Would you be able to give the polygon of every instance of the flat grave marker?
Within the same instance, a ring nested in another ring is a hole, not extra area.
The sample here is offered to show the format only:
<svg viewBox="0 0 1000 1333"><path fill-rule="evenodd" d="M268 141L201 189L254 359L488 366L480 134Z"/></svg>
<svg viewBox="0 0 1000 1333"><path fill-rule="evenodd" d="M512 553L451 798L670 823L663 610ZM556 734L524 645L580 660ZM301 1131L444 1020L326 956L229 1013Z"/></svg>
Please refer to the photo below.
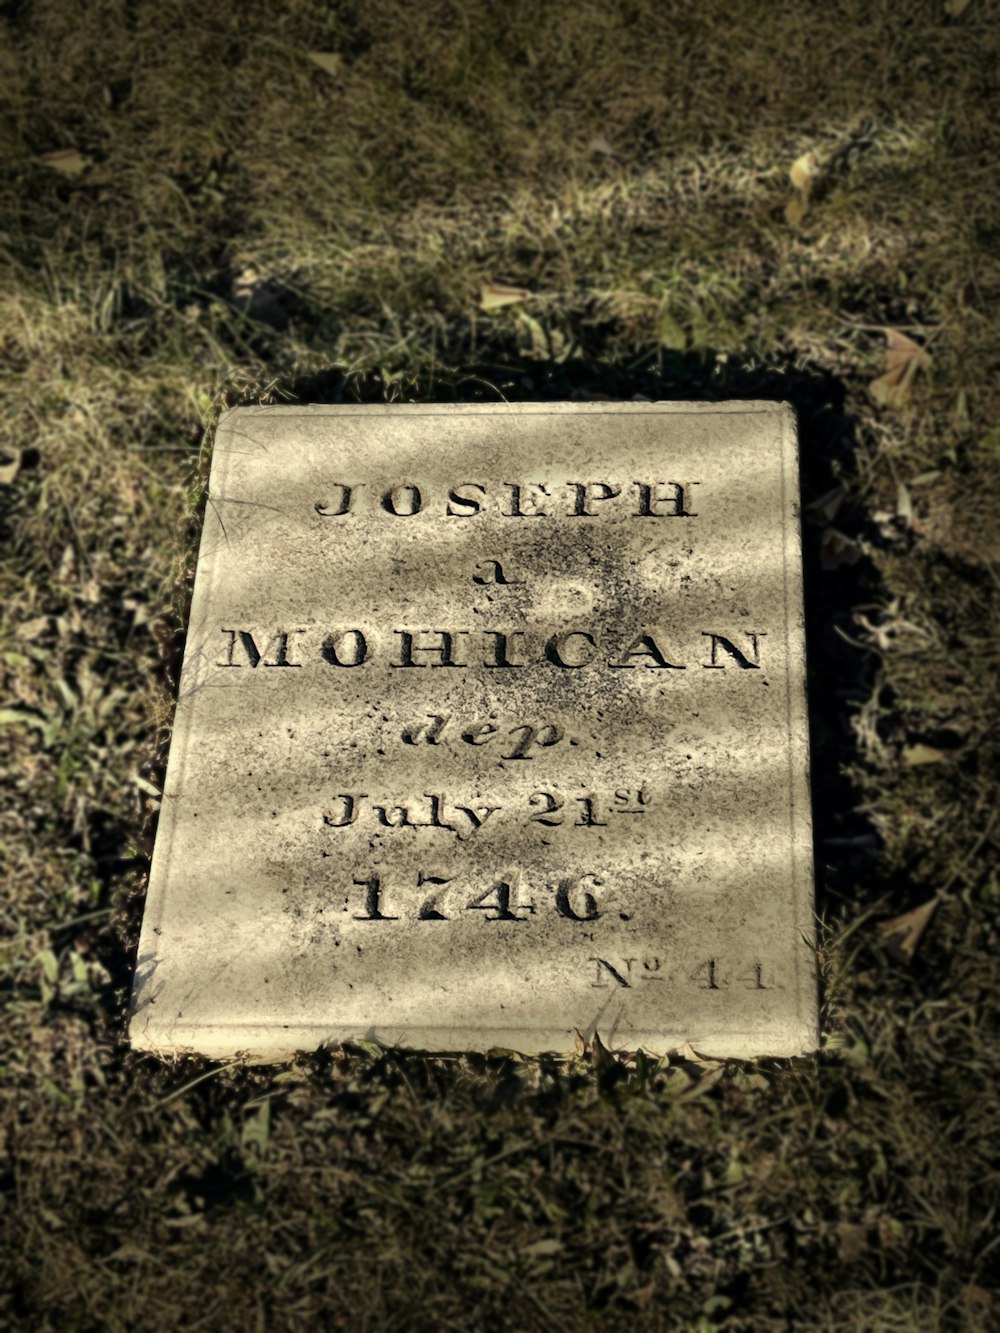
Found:
<svg viewBox="0 0 1000 1333"><path fill-rule="evenodd" d="M231 410L218 428L172 743L136 968L130 1038L138 1049L279 1060L324 1042L363 1038L430 1050L571 1051L578 1032L616 1049L672 1050L686 1041L709 1056L796 1055L817 1047L801 557L794 417L782 404L750 402L264 407Z"/></svg>

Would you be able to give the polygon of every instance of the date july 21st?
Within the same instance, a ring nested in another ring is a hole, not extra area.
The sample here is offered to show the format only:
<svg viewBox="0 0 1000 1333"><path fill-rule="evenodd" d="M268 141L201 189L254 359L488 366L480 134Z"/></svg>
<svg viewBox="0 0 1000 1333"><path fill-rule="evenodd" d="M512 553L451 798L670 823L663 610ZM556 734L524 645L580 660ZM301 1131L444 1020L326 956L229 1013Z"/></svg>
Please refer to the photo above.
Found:
<svg viewBox="0 0 1000 1333"><path fill-rule="evenodd" d="M457 800L443 793L426 793L404 804L368 799L368 793L357 791L335 793L322 817L323 827L339 830L369 820L384 828L436 828L451 832L461 841L478 832L488 821L506 808L525 823L551 828L562 826L589 828L607 827L615 816L643 816L650 804L651 792L644 784L637 787L621 787L605 792L589 791L568 795L556 789L538 788L517 804L485 800Z"/></svg>

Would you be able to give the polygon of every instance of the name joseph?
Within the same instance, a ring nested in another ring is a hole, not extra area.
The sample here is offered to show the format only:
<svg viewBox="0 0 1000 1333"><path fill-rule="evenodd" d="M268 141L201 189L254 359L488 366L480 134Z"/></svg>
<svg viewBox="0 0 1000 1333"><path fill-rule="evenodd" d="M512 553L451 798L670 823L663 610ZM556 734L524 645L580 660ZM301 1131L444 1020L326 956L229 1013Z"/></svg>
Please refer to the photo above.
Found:
<svg viewBox="0 0 1000 1333"><path fill-rule="evenodd" d="M501 482L499 491L492 492L483 484L467 481L452 486L443 497L436 495L430 488L408 481L384 489L363 483L333 482L327 498L316 502L313 509L323 518L339 518L369 506L398 518L441 509L445 517L468 518L491 512L505 518L522 519L542 517L596 517L600 511L595 507L610 502L627 503L629 517L644 518L697 517L689 507L692 488L700 484L696 481L636 481L628 485L603 481L531 482Z"/></svg>

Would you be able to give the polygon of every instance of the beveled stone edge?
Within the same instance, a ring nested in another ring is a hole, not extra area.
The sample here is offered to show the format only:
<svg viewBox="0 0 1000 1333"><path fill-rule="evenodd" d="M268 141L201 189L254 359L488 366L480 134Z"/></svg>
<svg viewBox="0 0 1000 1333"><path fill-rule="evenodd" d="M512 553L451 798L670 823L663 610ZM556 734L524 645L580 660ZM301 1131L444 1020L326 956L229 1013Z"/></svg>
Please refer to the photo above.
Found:
<svg viewBox="0 0 1000 1333"><path fill-rule="evenodd" d="M794 414L791 405L783 400L726 400L718 402L692 402L677 400L627 401L622 402L553 400L542 402L363 404L359 403L325 404L251 404L232 407L222 413L216 427L216 447L220 434L232 432L234 420L240 416L280 416L284 418L336 416L374 417L410 416L570 415L647 415L773 415Z"/></svg>
<svg viewBox="0 0 1000 1333"><path fill-rule="evenodd" d="M790 404L778 404L780 415L783 534L782 553L786 637L789 761L789 844L792 856L792 910L801 938L794 946L794 965L796 981L796 1017L809 1033L810 1050L816 1052L821 1044L816 946L815 864L812 810L810 723L808 700L808 662L806 636L802 509L800 485L800 452L796 416ZM791 652L793 636L798 639L802 656ZM800 745L801 763L794 763L793 748ZM790 478L795 490L792 496L785 494ZM793 673L793 665L800 660L801 669ZM789 576L790 556L793 576Z"/></svg>
<svg viewBox="0 0 1000 1333"><path fill-rule="evenodd" d="M719 1058L787 1057L814 1053L820 1046L818 980L814 957L805 979L799 959L803 947L815 954L815 913L808 704L806 690L803 580L787 580L790 547L802 565L802 519L797 495L791 510L785 495L782 552L786 584L786 628L792 633L791 609L802 640L803 662L799 690L787 690L805 752L805 763L792 778L796 796L804 796L809 868L793 875L793 907L802 942L796 944L796 1013L794 1021L779 1026L790 1036L785 1046L761 1048L746 1034L730 1032L695 1039L698 1049ZM793 406L784 400L727 400L716 404L660 400L653 402L554 402L530 403L242 405L223 412L216 427L209 484L224 482L230 451L219 446L231 442L238 416L281 415L285 417L439 415L558 415L571 414L770 415L779 418L782 485L800 479L797 424ZM133 1049L171 1056L190 1052L222 1060L240 1052L261 1063L286 1061L325 1042L375 1038L375 1027L338 1028L323 1024L296 1025L306 1043L278 1039L293 1025L166 1025L162 1039L156 1040L157 1014L135 1009L141 986L137 963L128 1005L128 1038ZM576 1032L571 1029L489 1029L498 1039L485 1046L474 1028L456 1045L441 1046L435 1033L452 1032L456 1038L466 1030L423 1026L395 1030L411 1050L484 1051L501 1045L527 1054L564 1053L575 1048ZM186 752L191 714L186 713L176 747L172 733L157 836L144 903L137 958L141 958L143 943L157 936L174 823L166 804L172 792L171 772L180 771L180 754ZM196 575L185 635L201 603L209 596L215 570L211 565L209 578L200 583ZM679 1048L690 1037L664 1038L644 1033L664 1052ZM214 523L208 522L208 507L199 542L198 569ZM188 663L185 651L178 691L178 708L183 695ZM160 832L166 815L168 844L159 858ZM239 1032L251 1040L246 1049L224 1034ZM223 455L216 476L215 453ZM632 1046L645 1048L638 1036ZM792 458L786 456L790 439Z"/></svg>
<svg viewBox="0 0 1000 1333"><path fill-rule="evenodd" d="M483 1053L495 1049L507 1049L532 1058L543 1054L570 1055L577 1049L577 1038L598 1036L612 1054L641 1049L657 1058L681 1049L687 1042L699 1053L715 1059L789 1058L814 1054L813 1031L807 1023L776 1024L772 1036L713 1029L660 1034L641 1031L622 1041L612 1029L536 1028L469 1028L421 1026L292 1024L271 1027L257 1024L173 1024L159 1041L146 1032L132 1038L132 1048L165 1057L195 1054L214 1060L242 1058L253 1064L284 1063L301 1054L310 1054L323 1045L372 1040L385 1048L430 1054Z"/></svg>

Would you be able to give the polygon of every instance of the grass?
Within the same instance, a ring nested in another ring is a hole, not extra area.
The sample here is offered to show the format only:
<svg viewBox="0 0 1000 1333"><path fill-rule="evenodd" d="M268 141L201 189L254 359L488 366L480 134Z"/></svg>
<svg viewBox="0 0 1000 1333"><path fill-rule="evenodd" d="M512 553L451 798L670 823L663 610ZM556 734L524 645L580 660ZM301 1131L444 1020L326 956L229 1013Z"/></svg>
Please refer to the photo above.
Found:
<svg viewBox="0 0 1000 1333"><path fill-rule="evenodd" d="M13 1325L43 1328L465 1328L992 1329L1000 1318L996 1225L998 1080L996 778L998 349L996 8L987 1L890 3L512 3L204 5L37 0L10 7L1 43L0 368L2 391L0 630L0 909L3 915L1 1311ZM785 397L797 405L803 446L824 1048L815 1059L702 1068L682 1060L621 1062L596 1047L567 1062L335 1049L303 1057L287 1070L139 1059L126 1049L124 1017L212 428L224 406L255 401L541 398L548 396ZM932 354L903 404L880 407L868 389L885 368L885 327L900 329ZM821 171L799 224L787 221L790 164L811 150ZM912 957L878 925L934 899L938 904ZM478 308L482 280L524 285L531 298L491 313ZM307 57L318 50L343 57L332 75Z"/></svg>

